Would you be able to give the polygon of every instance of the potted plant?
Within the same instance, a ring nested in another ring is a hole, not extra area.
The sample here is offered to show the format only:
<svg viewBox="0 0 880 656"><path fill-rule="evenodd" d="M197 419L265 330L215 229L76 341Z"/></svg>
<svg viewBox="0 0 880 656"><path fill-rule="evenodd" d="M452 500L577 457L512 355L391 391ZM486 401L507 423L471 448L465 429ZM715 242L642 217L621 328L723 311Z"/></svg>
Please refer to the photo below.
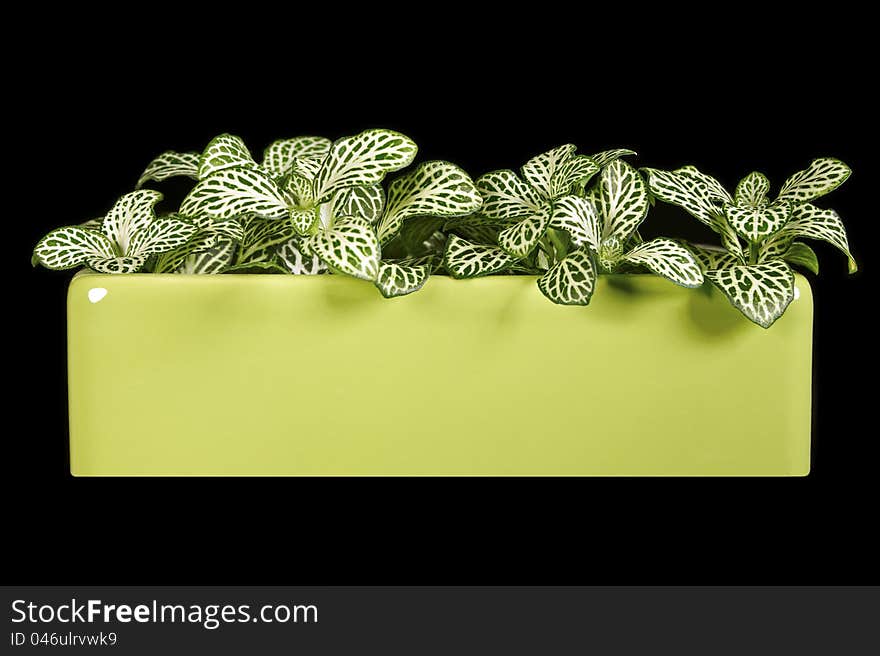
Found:
<svg viewBox="0 0 880 656"><path fill-rule="evenodd" d="M257 163L241 139L224 133L211 141L202 153L165 152L148 165L133 191L120 198L104 217L52 231L35 246L34 262L53 269L84 268L71 281L68 302L71 468L75 475L529 474L554 475L805 475L809 469L812 307L810 285L790 264L817 272L816 255L800 238L823 239L843 250L856 270L840 218L811 202L844 182L850 170L839 160L822 158L789 178L771 203L767 178L751 172L730 195L718 182L690 165L674 171L635 168L626 161L636 153L622 148L584 156L570 143L533 157L520 170L492 171L474 180L450 161L414 163L417 147L408 137L390 130L371 130L333 141L318 136L274 141ZM644 240L639 230L656 200L678 204L721 236L722 249L665 237ZM163 195L151 187L174 175L193 178L192 189L178 206L156 211ZM755 431L727 418L739 407L748 407Z"/></svg>

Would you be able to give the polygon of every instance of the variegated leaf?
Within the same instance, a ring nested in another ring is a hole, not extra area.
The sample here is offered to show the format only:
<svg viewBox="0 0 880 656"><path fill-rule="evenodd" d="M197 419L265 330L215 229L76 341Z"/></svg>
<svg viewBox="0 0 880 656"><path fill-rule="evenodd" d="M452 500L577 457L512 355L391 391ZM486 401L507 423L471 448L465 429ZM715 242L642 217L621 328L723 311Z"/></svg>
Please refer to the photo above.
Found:
<svg viewBox="0 0 880 656"><path fill-rule="evenodd" d="M554 202L550 223L551 228L565 230L569 234L573 244L578 247L586 245L597 253L600 247L600 224L595 205L589 200L576 196L566 196Z"/></svg>
<svg viewBox="0 0 880 656"><path fill-rule="evenodd" d="M381 184L367 186L346 188L336 193L331 201L331 211L333 216L356 217L361 218L371 223L375 223L381 217L385 204L385 193Z"/></svg>
<svg viewBox="0 0 880 656"><path fill-rule="evenodd" d="M324 157L298 157L294 159L290 168L290 172L301 176L310 181L314 181L324 161Z"/></svg>
<svg viewBox="0 0 880 656"><path fill-rule="evenodd" d="M582 155L574 155L557 167L550 181L550 198L555 199L571 194L576 184L580 189L600 170L600 166L589 157Z"/></svg>
<svg viewBox="0 0 880 656"><path fill-rule="evenodd" d="M544 199L548 200L553 198L552 182L561 166L569 160L575 154L576 146L572 144L565 144L530 159L522 168L522 173L527 182L542 195Z"/></svg>
<svg viewBox="0 0 880 656"><path fill-rule="evenodd" d="M288 174L298 158L316 159L320 163L329 152L332 143L328 138L311 136L301 136L288 139L276 140L265 149L263 155L262 167L276 178Z"/></svg>
<svg viewBox="0 0 880 656"><path fill-rule="evenodd" d="M256 169L257 165L243 141L240 137L229 134L221 134L210 141L200 157L198 172L198 179L204 180L215 173L232 168L239 168Z"/></svg>
<svg viewBox="0 0 880 656"><path fill-rule="evenodd" d="M406 255L420 255L426 251L434 251L441 252L445 246L446 236L443 231L448 220L440 217L418 217L403 223L398 237Z"/></svg>
<svg viewBox="0 0 880 656"><path fill-rule="evenodd" d="M498 224L479 215L470 215L472 216L448 220L443 227L444 231L454 233L468 241L479 244L495 245L501 228ZM411 225L416 222L411 222L405 225Z"/></svg>
<svg viewBox="0 0 880 656"><path fill-rule="evenodd" d="M416 216L449 217L466 216L478 210L482 203L482 198L476 186L466 172L457 166L445 161L429 161L420 165L413 171L393 181L389 187L388 202L378 228L379 239L383 243L389 241L398 232L403 221Z"/></svg>
<svg viewBox="0 0 880 656"><path fill-rule="evenodd" d="M394 131L382 129L371 129L354 136L340 139L333 143L328 154L315 178L315 196L320 203L329 200L335 192L345 187L374 185L382 181L386 173L401 169L412 162L417 152L417 145L403 134Z"/></svg>
<svg viewBox="0 0 880 656"><path fill-rule="evenodd" d="M788 201L795 204L805 203L828 193L840 186L851 174L851 169L839 159L827 157L813 160L807 169L795 173L785 181L776 201Z"/></svg>
<svg viewBox="0 0 880 656"><path fill-rule="evenodd" d="M211 233L200 231L188 241L177 247L157 255L151 269L152 273L170 273L177 272L184 264L188 257L197 253L205 252L215 248L220 241L232 241Z"/></svg>
<svg viewBox="0 0 880 656"><path fill-rule="evenodd" d="M580 249L570 254L552 267L542 276L538 280L538 287L545 296L555 303L563 305L588 305L594 291L597 274L593 258L587 249Z"/></svg>
<svg viewBox="0 0 880 656"><path fill-rule="evenodd" d="M127 256L93 260L88 263L90 268L100 273L113 274L118 274L135 273L139 271L147 259L147 255L141 255L137 256Z"/></svg>
<svg viewBox="0 0 880 656"><path fill-rule="evenodd" d="M334 270L365 280L375 281L379 269L380 250L378 239L371 225L362 219L350 218L343 223L338 223L332 229L322 231L304 240L302 244L306 253L316 255Z"/></svg>
<svg viewBox="0 0 880 656"><path fill-rule="evenodd" d="M210 249L190 254L176 271L181 274L206 275L223 273L232 263L236 245L232 239L222 238L217 240L216 244Z"/></svg>
<svg viewBox="0 0 880 656"><path fill-rule="evenodd" d="M210 176L201 180L182 202L179 212L186 216L198 216L203 215L216 219L227 219L249 214L270 219L288 218L288 204L281 190L267 173L255 169L235 168L227 168L216 172Z"/></svg>
<svg viewBox="0 0 880 656"><path fill-rule="evenodd" d="M743 178L737 185L734 198L737 206L744 207L752 207L756 208L765 206L767 203L767 196L769 192L770 183L767 177L763 174L757 171L753 171Z"/></svg>
<svg viewBox="0 0 880 656"><path fill-rule="evenodd" d="M782 257L785 262L802 267L810 271L815 275L819 275L819 264L817 256L813 249L807 245L800 242L793 242L788 250Z"/></svg>
<svg viewBox="0 0 880 656"><path fill-rule="evenodd" d="M286 221L269 220L252 217L248 217L242 220L243 228L243 234L239 251L236 260L236 264L273 260L279 247L295 236L294 231L290 223Z"/></svg>
<svg viewBox="0 0 880 656"><path fill-rule="evenodd" d="M713 246L689 243L688 246L690 251L694 254L704 271L708 271L723 268L745 264L744 260L738 257L725 249Z"/></svg>
<svg viewBox="0 0 880 656"><path fill-rule="evenodd" d="M732 203L733 199L729 193L717 179L702 172L695 166L691 165L687 165L676 170L675 173L691 181L700 191L704 195L711 201L720 205L727 203Z"/></svg>
<svg viewBox="0 0 880 656"><path fill-rule="evenodd" d="M759 255L759 261L763 262L781 257L789 248L792 242L797 238L803 238L821 240L833 245L847 256L849 273L855 273L858 268L857 264L850 251L846 231L841 220L835 211L830 209L822 209L808 203L794 207L791 218L782 229L762 244Z"/></svg>
<svg viewBox="0 0 880 656"><path fill-rule="evenodd" d="M315 275L327 272L327 267L321 259L315 255L305 255L297 240L291 239L281 245L277 253L279 260L291 274L298 275Z"/></svg>
<svg viewBox="0 0 880 656"><path fill-rule="evenodd" d="M425 265L407 265L392 261L381 261L375 284L385 298L390 298L405 295L417 291L424 285L432 269Z"/></svg>
<svg viewBox="0 0 880 656"><path fill-rule="evenodd" d="M240 218L216 220L206 216L196 216L189 220L202 232L214 235L228 237L237 241L241 240L243 236L243 230ZM171 215L179 218L188 219L181 215Z"/></svg>
<svg viewBox="0 0 880 656"><path fill-rule="evenodd" d="M290 222L297 235L304 236L312 233L319 220L319 211L315 208L301 209L293 208L289 210Z"/></svg>
<svg viewBox="0 0 880 656"><path fill-rule="evenodd" d="M603 168L612 162L624 156L637 155L636 151L620 148L622 149L612 149L595 153L589 157L601 168Z"/></svg>
<svg viewBox="0 0 880 656"><path fill-rule="evenodd" d="M770 327L783 313L794 297L794 274L788 265L780 260L768 263L753 265L740 265L707 272L706 277L727 296L731 303L753 322L765 328Z"/></svg>
<svg viewBox="0 0 880 656"><path fill-rule="evenodd" d="M154 207L164 196L155 190L138 190L121 196L105 217L102 226L103 233L117 245L121 254L128 254L130 242L134 235L148 227L156 218Z"/></svg>
<svg viewBox="0 0 880 656"><path fill-rule="evenodd" d="M134 257L141 256L146 256L172 250L184 244L197 233L197 227L190 222L171 217L163 217L153 222L146 228L135 233L131 240L127 255Z"/></svg>
<svg viewBox="0 0 880 656"><path fill-rule="evenodd" d="M533 250L545 233L549 224L550 214L548 210L544 209L531 216L521 220L515 224L501 231L498 236L498 245L507 253L518 258L524 258Z"/></svg>
<svg viewBox="0 0 880 656"><path fill-rule="evenodd" d="M228 267L221 273L228 274L287 274L288 272L283 266L274 260L269 261L241 262Z"/></svg>
<svg viewBox="0 0 880 656"><path fill-rule="evenodd" d="M511 266L517 260L499 248L494 246L479 245L471 243L454 235L450 235L445 250L443 264L452 277L458 279L479 277L499 272Z"/></svg>
<svg viewBox="0 0 880 656"><path fill-rule="evenodd" d="M34 260L49 269L61 270L73 268L84 264L89 261L116 257L116 251L113 242L100 232L78 226L71 226L59 228L50 232L39 241L34 250Z"/></svg>
<svg viewBox="0 0 880 656"><path fill-rule="evenodd" d="M680 286L694 288L703 285L703 276L701 268L694 256L689 250L676 242L665 238L658 238L643 243L627 253L624 257L627 262L644 266L656 274L663 277Z"/></svg>
<svg viewBox="0 0 880 656"><path fill-rule="evenodd" d="M162 181L171 177L183 176L198 179L198 173L200 157L200 153L166 151L151 161L140 177L136 185L136 189L140 189L147 181Z"/></svg>
<svg viewBox="0 0 880 656"><path fill-rule="evenodd" d="M547 204L530 185L520 179L516 173L510 170L498 170L486 174L478 178L475 184L482 198L481 214L490 219L504 221L521 218L539 211Z"/></svg>
<svg viewBox="0 0 880 656"><path fill-rule="evenodd" d="M791 205L785 202L778 202L773 205L758 207L733 205L729 204L724 207L728 223L735 229L738 234L751 243L757 243L781 229L790 218L792 211Z"/></svg>
<svg viewBox="0 0 880 656"><path fill-rule="evenodd" d="M646 184L636 169L622 160L616 160L603 169L599 182L597 211L602 222L602 238L618 237L620 240L624 240L639 226L646 216L649 206Z"/></svg>

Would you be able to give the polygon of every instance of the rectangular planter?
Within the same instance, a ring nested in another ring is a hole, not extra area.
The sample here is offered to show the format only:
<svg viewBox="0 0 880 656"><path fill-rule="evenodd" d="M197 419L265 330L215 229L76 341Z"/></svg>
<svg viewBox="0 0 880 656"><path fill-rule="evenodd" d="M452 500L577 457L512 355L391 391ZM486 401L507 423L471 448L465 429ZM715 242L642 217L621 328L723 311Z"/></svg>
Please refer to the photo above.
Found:
<svg viewBox="0 0 880 656"><path fill-rule="evenodd" d="M502 276L463 281L435 275L418 294L385 301L370 284L341 276L230 275L202 276L80 274L70 284L68 302L71 471L80 475L807 475L810 455L812 298L808 281L797 276L797 295L784 316L767 331L746 321L717 291L683 289L654 276L602 276L590 308L555 306L541 295L532 276Z"/></svg>

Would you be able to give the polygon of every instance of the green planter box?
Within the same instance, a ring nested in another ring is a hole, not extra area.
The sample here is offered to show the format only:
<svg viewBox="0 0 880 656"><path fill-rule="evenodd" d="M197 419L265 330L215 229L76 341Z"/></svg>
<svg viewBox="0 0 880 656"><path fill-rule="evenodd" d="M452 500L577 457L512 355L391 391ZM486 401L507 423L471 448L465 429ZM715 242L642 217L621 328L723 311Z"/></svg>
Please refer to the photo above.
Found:
<svg viewBox="0 0 880 656"><path fill-rule="evenodd" d="M392 300L382 299L371 285L342 276L221 275L194 276L82 274L72 280L68 297L71 470L80 475L807 475L810 455L812 298L808 282L798 275L796 300L769 331L749 323L716 291L682 289L653 276L602 276L590 308L554 306L540 294L532 277L503 276L464 281L435 276L420 293Z"/></svg>

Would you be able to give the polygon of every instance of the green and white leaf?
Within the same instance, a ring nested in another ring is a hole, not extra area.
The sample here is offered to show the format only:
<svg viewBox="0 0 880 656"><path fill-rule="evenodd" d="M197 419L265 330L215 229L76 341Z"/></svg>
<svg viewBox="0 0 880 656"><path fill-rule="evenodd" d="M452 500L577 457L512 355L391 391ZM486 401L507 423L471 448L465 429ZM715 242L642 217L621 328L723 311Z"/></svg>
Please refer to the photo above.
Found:
<svg viewBox="0 0 880 656"><path fill-rule="evenodd" d="M324 161L324 157L299 157L294 159L289 171L292 174L301 175L310 181L314 181Z"/></svg>
<svg viewBox="0 0 880 656"><path fill-rule="evenodd" d="M336 193L331 201L331 211L334 216L356 217L361 218L371 223L375 223L381 217L385 204L385 193L381 184L367 186L346 188Z"/></svg>
<svg viewBox="0 0 880 656"><path fill-rule="evenodd" d="M717 179L700 171L696 166L691 165L687 165L676 170L675 173L689 180L698 187L701 193L714 203L721 205L728 203L732 203L734 199L730 195L729 193Z"/></svg>
<svg viewBox="0 0 880 656"><path fill-rule="evenodd" d="M556 169L550 182L550 198L555 199L572 193L575 186L583 187L600 170L600 166L589 157L582 155L574 155L564 162Z"/></svg>
<svg viewBox="0 0 880 656"><path fill-rule="evenodd" d="M419 290L425 283L431 272L431 267L427 265L410 265L387 260L381 262L375 284L385 298L390 298L405 295Z"/></svg>
<svg viewBox="0 0 880 656"><path fill-rule="evenodd" d="M603 168L612 162L622 157L633 155L637 155L636 151L628 149L620 148L598 152L589 157L601 168Z"/></svg>
<svg viewBox="0 0 880 656"><path fill-rule="evenodd" d="M778 202L768 206L742 206L729 204L724 207L728 223L738 234L751 243L758 243L770 235L782 229L791 216L792 206L786 202Z"/></svg>
<svg viewBox="0 0 880 656"><path fill-rule="evenodd" d="M417 145L408 137L395 131L380 129L371 129L354 136L340 139L333 143L328 154L315 178L315 196L320 203L329 200L335 192L345 187L374 185L382 181L386 173L401 169L412 162L417 152Z"/></svg>
<svg viewBox="0 0 880 656"><path fill-rule="evenodd" d="M475 183L482 198L481 214L490 219L504 221L516 219L536 213L546 206L546 201L541 198L536 190L519 178L517 174L510 170L498 170L486 174L478 178Z"/></svg>
<svg viewBox="0 0 880 656"><path fill-rule="evenodd" d="M189 152L180 153L173 151L166 151L158 156L149 163L137 182L136 189L140 189L147 181L162 181L172 177L183 176L198 179L200 154Z"/></svg>
<svg viewBox="0 0 880 656"><path fill-rule="evenodd" d="M522 175L530 185L540 193L543 198L548 200L553 198L553 180L562 165L572 158L576 150L576 146L572 144L566 144L531 158L522 168Z"/></svg>
<svg viewBox="0 0 880 656"><path fill-rule="evenodd" d="M37 244L34 250L34 260L49 269L60 270L73 268L92 261L116 257L117 253L113 242L100 232L78 226L71 226L55 229L42 238Z"/></svg>
<svg viewBox="0 0 880 656"><path fill-rule="evenodd" d="M219 241L232 241L226 238L199 230L190 240L175 248L158 254L152 265L151 272L156 273L174 273L180 269L190 255L207 251L216 247Z"/></svg>
<svg viewBox="0 0 880 656"><path fill-rule="evenodd" d="M105 217L102 226L103 233L117 245L119 253L126 256L129 252L129 245L134 235L146 229L156 218L154 207L164 196L155 190L139 190L125 194L119 198Z"/></svg>
<svg viewBox="0 0 880 656"><path fill-rule="evenodd" d="M276 140L265 149L263 155L262 167L275 177L280 177L289 173L296 163L296 160L301 158L317 160L319 166L330 150L332 143L329 139L323 137L307 136L302 136L286 139Z"/></svg>
<svg viewBox="0 0 880 656"><path fill-rule="evenodd" d="M181 215L190 216L199 216L204 215L214 219L229 219L248 214L270 219L288 218L288 203L281 190L269 174L255 169L227 168L214 173L209 177L202 179L184 199L180 208Z"/></svg>
<svg viewBox="0 0 880 656"><path fill-rule="evenodd" d="M306 254L318 255L331 269L365 280L375 281L378 273L380 254L379 242L371 224L361 219L351 218L331 229L322 231L304 240L302 244Z"/></svg>
<svg viewBox="0 0 880 656"><path fill-rule="evenodd" d="M816 159L812 161L808 168L794 174L785 181L776 201L786 201L796 204L805 203L828 193L840 186L851 175L851 168L839 159L829 157Z"/></svg>
<svg viewBox="0 0 880 656"><path fill-rule="evenodd" d="M315 255L305 255L296 239L290 239L281 245L277 252L279 261L282 263L289 273L296 275L315 275L327 272L327 267L321 259Z"/></svg>
<svg viewBox="0 0 880 656"><path fill-rule="evenodd" d="M566 196L561 198L554 203L550 223L551 228L565 230L569 234L573 244L578 247L587 246L597 253L600 247L600 222L595 205L589 200L576 196Z"/></svg>
<svg viewBox="0 0 880 656"><path fill-rule="evenodd" d="M176 270L178 274L206 275L223 273L232 263L236 245L232 239L220 238L212 248L195 252L187 255Z"/></svg>
<svg viewBox="0 0 880 656"><path fill-rule="evenodd" d="M296 234L303 236L311 234L319 221L320 211L318 208L308 208L306 209L292 208L289 211L290 222Z"/></svg>
<svg viewBox="0 0 880 656"><path fill-rule="evenodd" d="M540 212L521 220L515 224L501 231L498 236L498 245L507 253L518 258L524 258L533 250L545 233L550 221L550 212L543 208Z"/></svg>
<svg viewBox="0 0 880 656"><path fill-rule="evenodd" d="M555 303L563 305L588 305L594 292L597 273L591 253L586 249L580 249L570 254L550 268L545 274L538 279L538 287L545 296Z"/></svg>
<svg viewBox="0 0 880 656"><path fill-rule="evenodd" d="M597 210L602 223L602 240L615 236L624 241L643 221L648 211L649 205L647 187L644 180L635 168L622 160L616 160L603 169L600 177L597 196L598 200Z"/></svg>
<svg viewBox="0 0 880 656"><path fill-rule="evenodd" d="M203 180L220 171L232 168L241 168L256 169L257 165L243 141L240 137L229 134L221 134L210 141L201 155L198 170L198 179Z"/></svg>
<svg viewBox="0 0 880 656"><path fill-rule="evenodd" d="M221 273L228 274L287 274L288 272L282 265L272 259L268 261L261 261L239 262L228 267Z"/></svg>
<svg viewBox="0 0 880 656"><path fill-rule="evenodd" d="M133 257L142 256L147 256L172 250L183 245L196 234L197 228L193 223L169 216L158 219L152 223L147 228L134 233L127 254Z"/></svg>
<svg viewBox="0 0 880 656"><path fill-rule="evenodd" d="M243 238L243 228L240 218L234 218L219 220L215 220L203 215L194 217L190 219L182 215L172 215L178 218L189 219L201 232L213 235L227 237L239 241Z"/></svg>
<svg viewBox="0 0 880 656"><path fill-rule="evenodd" d="M138 256L126 256L94 260L89 262L89 267L100 273L113 274L120 274L135 273L139 271L146 261L147 256L142 255Z"/></svg>
<svg viewBox="0 0 880 656"><path fill-rule="evenodd" d="M672 240L664 238L658 238L643 243L627 253L624 257L625 261L646 267L656 274L663 277L680 286L693 288L703 285L703 275L700 265L693 254L685 247Z"/></svg>
<svg viewBox="0 0 880 656"><path fill-rule="evenodd" d="M770 187L770 183L767 177L763 174L757 171L753 171L743 178L737 185L734 198L735 204L741 207L750 207L757 208L765 206L768 203L767 198Z"/></svg>
<svg viewBox="0 0 880 656"><path fill-rule="evenodd" d="M688 247L701 265L704 271L707 271L745 264L743 260L727 250L719 247L707 245L689 243Z"/></svg>
<svg viewBox="0 0 880 656"><path fill-rule="evenodd" d="M848 259L849 273L855 273L858 268L857 264L850 251L846 231L840 218L834 210L820 208L808 203L795 207L787 224L761 246L759 258L762 262L778 258L787 252L792 242L798 238L804 238L824 241L838 248Z"/></svg>
<svg viewBox="0 0 880 656"><path fill-rule="evenodd" d="M793 242L787 251L781 258L789 264L800 266L811 272L815 275L819 275L819 264L817 256L814 250L806 244L799 242Z"/></svg>
<svg viewBox="0 0 880 656"><path fill-rule="evenodd" d="M459 279L479 277L499 272L511 266L517 260L500 248L492 246L473 244L455 235L450 235L447 243L443 262L444 266L453 278Z"/></svg>
<svg viewBox="0 0 880 656"><path fill-rule="evenodd" d="M768 329L783 313L794 297L794 274L787 264L779 260L755 265L740 265L707 272L706 277L727 296L731 303L753 322Z"/></svg>
<svg viewBox="0 0 880 656"><path fill-rule="evenodd" d="M423 163L411 172L393 181L389 187L388 202L378 228L379 238L383 244L396 235L403 221L416 216L449 217L465 216L473 213L481 207L482 199L479 191L467 173L457 166L448 162L437 160Z"/></svg>

